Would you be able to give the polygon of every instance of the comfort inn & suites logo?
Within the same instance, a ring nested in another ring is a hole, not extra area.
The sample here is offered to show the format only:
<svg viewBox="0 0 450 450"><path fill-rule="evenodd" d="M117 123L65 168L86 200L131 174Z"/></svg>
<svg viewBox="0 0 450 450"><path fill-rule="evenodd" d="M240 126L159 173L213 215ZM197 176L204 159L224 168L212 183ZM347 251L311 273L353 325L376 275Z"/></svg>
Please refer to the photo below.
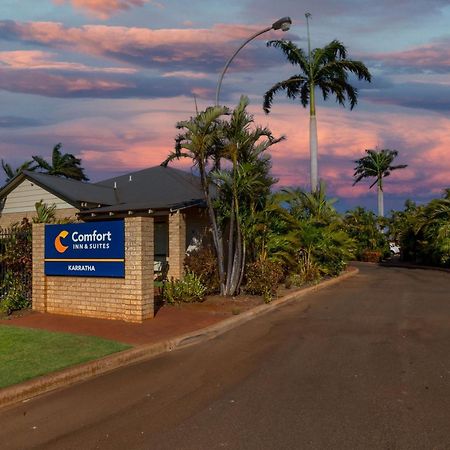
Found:
<svg viewBox="0 0 450 450"><path fill-rule="evenodd" d="M54 244L56 250L60 253L64 253L68 248L68 246L66 246L61 243L61 239L63 239L67 237L69 233L65 230L62 230L55 239Z"/></svg>

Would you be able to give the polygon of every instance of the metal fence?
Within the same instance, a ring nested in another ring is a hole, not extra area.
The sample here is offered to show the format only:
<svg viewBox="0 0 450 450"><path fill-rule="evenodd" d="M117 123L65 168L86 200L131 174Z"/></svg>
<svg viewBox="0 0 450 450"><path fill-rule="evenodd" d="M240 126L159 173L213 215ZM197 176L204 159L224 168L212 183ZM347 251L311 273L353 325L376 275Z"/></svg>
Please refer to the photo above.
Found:
<svg viewBox="0 0 450 450"><path fill-rule="evenodd" d="M21 293L31 300L31 286L32 274L31 263L32 259L31 248L31 229L23 227L16 227L18 228L0 229L0 301L6 296L11 289L20 287Z"/></svg>

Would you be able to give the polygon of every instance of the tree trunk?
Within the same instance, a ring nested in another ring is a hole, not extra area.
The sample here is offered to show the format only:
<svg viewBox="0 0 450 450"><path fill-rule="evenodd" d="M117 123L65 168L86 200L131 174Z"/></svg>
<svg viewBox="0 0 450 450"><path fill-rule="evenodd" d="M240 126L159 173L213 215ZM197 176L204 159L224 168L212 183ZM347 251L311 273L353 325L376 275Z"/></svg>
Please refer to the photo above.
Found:
<svg viewBox="0 0 450 450"><path fill-rule="evenodd" d="M378 207L378 216L380 217L384 217L384 201L383 192L382 179L380 178L377 184Z"/></svg>
<svg viewBox="0 0 450 450"><path fill-rule="evenodd" d="M315 103L314 86L315 85L311 84L310 91L310 168L311 188L311 192L316 192L318 188L318 145L317 126L315 108Z"/></svg>

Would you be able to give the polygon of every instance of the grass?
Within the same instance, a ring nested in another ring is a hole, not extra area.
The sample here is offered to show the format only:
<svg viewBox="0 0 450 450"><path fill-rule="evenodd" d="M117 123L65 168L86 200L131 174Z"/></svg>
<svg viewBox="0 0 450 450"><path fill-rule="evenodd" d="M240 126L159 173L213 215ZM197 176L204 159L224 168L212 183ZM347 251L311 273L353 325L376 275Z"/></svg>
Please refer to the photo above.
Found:
<svg viewBox="0 0 450 450"><path fill-rule="evenodd" d="M9 326L0 325L0 388L19 383L35 377L105 356L109 354L131 348L125 344L100 338L53 332Z"/></svg>

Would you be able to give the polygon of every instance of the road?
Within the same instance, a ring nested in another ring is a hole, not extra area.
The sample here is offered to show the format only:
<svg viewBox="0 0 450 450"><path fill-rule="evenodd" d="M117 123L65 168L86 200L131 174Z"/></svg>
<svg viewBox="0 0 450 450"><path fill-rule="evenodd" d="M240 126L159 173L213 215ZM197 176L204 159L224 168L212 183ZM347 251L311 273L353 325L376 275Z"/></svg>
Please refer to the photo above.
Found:
<svg viewBox="0 0 450 450"><path fill-rule="evenodd" d="M380 267L360 264L360 275L310 295L300 303L288 305L231 331L212 341L174 352L27 402L0 412L0 449L9 449L171 449L450 449L450 274L441 272Z"/></svg>

